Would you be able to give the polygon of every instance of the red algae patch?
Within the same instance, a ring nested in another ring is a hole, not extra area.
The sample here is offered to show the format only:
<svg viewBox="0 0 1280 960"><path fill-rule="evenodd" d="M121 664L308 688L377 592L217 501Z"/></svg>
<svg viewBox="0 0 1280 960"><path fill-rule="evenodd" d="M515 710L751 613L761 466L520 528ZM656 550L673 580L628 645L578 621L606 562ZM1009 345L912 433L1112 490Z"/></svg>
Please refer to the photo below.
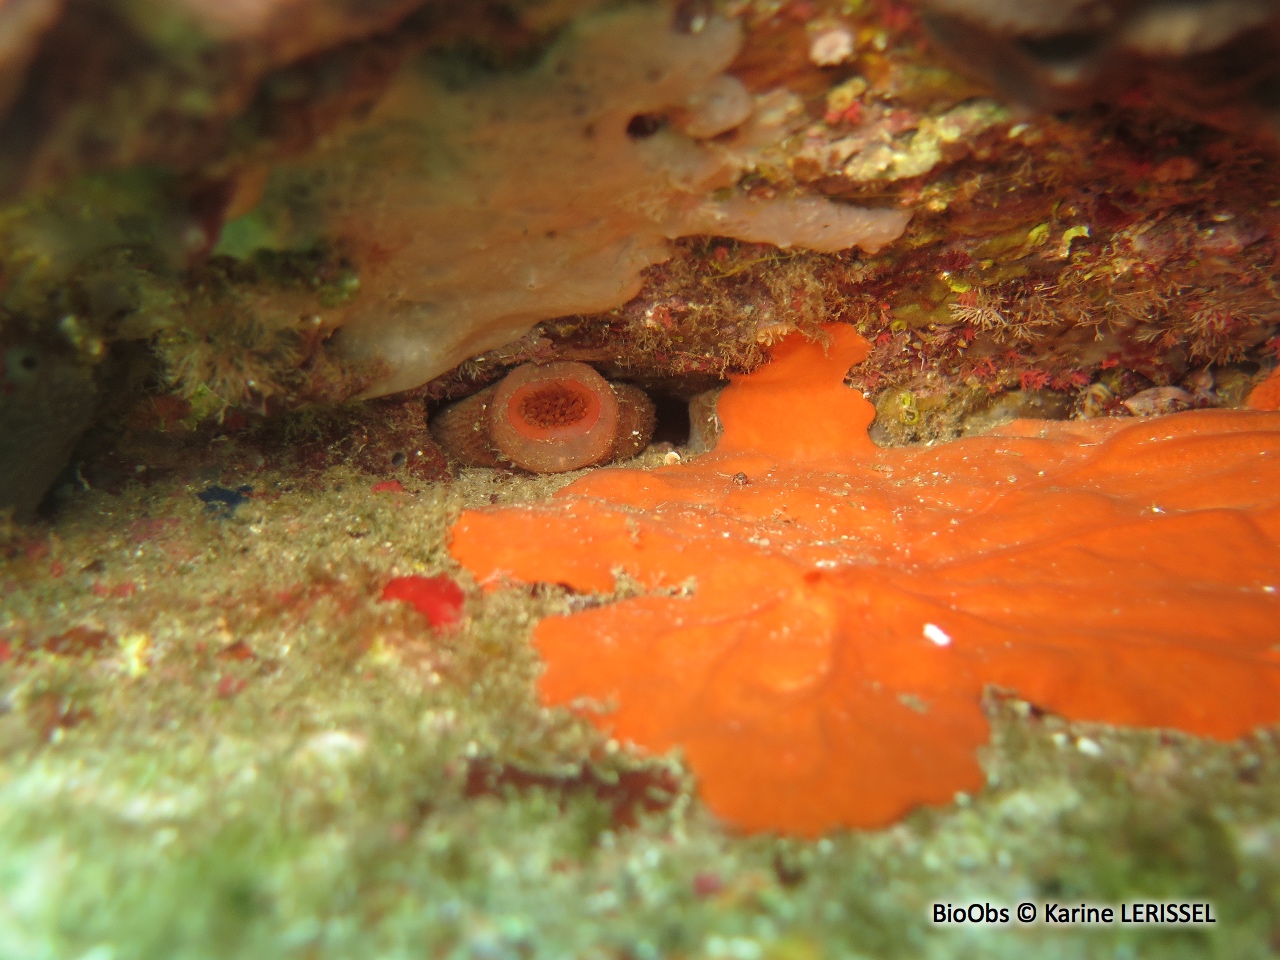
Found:
<svg viewBox="0 0 1280 960"><path fill-rule="evenodd" d="M412 575L392 579L385 586L379 598L384 601L400 601L407 602L423 615L433 628L449 627L457 623L461 618L465 595L456 582L444 575L430 577Z"/></svg>
<svg viewBox="0 0 1280 960"><path fill-rule="evenodd" d="M890 823L918 805L945 803L984 784L974 751L990 736L980 696L992 684L1074 720L1169 728L1218 739L1236 738L1280 716L1280 413L1199 411L1137 421L1016 422L990 434L929 448L879 449L866 437L873 407L842 380L869 349L850 327L831 326L827 347L792 337L775 349L772 363L726 388L718 407L725 431L716 450L691 463L651 471L601 470L577 480L543 505L465 512L452 532L452 554L482 581L558 581L580 591L612 591L620 569L654 592L541 622L534 639L547 664L539 689L548 706L595 699L613 709L592 719L614 735L656 752L682 747L711 809L742 828L812 834L840 826L869 827Z"/></svg>

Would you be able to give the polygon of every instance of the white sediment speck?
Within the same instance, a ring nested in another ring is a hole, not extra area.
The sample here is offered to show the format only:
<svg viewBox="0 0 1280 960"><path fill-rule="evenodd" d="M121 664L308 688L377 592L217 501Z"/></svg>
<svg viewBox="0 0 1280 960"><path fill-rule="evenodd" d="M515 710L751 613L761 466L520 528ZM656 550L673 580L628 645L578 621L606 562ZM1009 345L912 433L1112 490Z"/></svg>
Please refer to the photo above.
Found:
<svg viewBox="0 0 1280 960"><path fill-rule="evenodd" d="M950 645L952 641L950 635L937 625L932 623L926 623L923 627L923 636L930 641L940 647L945 647Z"/></svg>
<svg viewBox="0 0 1280 960"><path fill-rule="evenodd" d="M834 66L845 62L852 57L854 50L854 37L850 30L843 26L837 26L822 31L814 36L811 41L809 53L811 61L818 66Z"/></svg>
<svg viewBox="0 0 1280 960"><path fill-rule="evenodd" d="M1076 739L1076 748L1081 753L1091 757L1097 757L1102 755L1104 749L1097 742L1087 737L1082 736Z"/></svg>
<svg viewBox="0 0 1280 960"><path fill-rule="evenodd" d="M343 763L363 754L367 746L367 740L363 735L338 729L319 732L309 737L302 745L299 752L331 764Z"/></svg>

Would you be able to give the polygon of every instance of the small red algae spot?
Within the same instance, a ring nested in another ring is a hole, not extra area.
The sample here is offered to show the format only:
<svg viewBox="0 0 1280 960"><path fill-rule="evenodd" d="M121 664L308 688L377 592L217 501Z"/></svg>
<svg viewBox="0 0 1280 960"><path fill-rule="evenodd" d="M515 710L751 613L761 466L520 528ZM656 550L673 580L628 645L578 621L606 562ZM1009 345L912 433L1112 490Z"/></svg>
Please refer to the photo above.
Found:
<svg viewBox="0 0 1280 960"><path fill-rule="evenodd" d="M721 892L724 888L724 882L718 873L700 872L695 875L692 882L694 894L701 899L713 896Z"/></svg>
<svg viewBox="0 0 1280 960"><path fill-rule="evenodd" d="M136 593L136 584L130 580L113 586L99 581L92 585L91 590L94 596L101 598L128 599Z"/></svg>
<svg viewBox="0 0 1280 960"><path fill-rule="evenodd" d="M216 689L217 696L222 699L229 699L235 696L243 690L247 685L247 680L243 678L231 675L226 675L219 680Z"/></svg>
<svg viewBox="0 0 1280 960"><path fill-rule="evenodd" d="M224 433L235 433L243 431L249 425L250 421L248 415L242 411L233 409L226 412L220 425L221 429Z"/></svg>
<svg viewBox="0 0 1280 960"><path fill-rule="evenodd" d="M457 623L461 617L465 594L455 581L444 575L428 577L414 575L394 578L386 584L381 595L382 601L403 601L409 603L423 615L431 626L436 628L451 626Z"/></svg>
<svg viewBox="0 0 1280 960"><path fill-rule="evenodd" d="M41 646L47 652L60 656L75 657L98 653L113 640L112 635L105 631L85 626L78 626L45 640Z"/></svg>
<svg viewBox="0 0 1280 960"><path fill-rule="evenodd" d="M225 662L244 662L256 659L256 655L250 646L242 640L237 640L223 648L216 654L216 659Z"/></svg>
<svg viewBox="0 0 1280 960"><path fill-rule="evenodd" d="M180 425L183 420L191 414L191 405L186 399L171 395L163 395L153 398L148 402L137 407L131 419L131 426L139 430L157 430L161 432L171 432Z"/></svg>
<svg viewBox="0 0 1280 960"><path fill-rule="evenodd" d="M10 643L6 640L0 640L0 665L11 659L13 655Z"/></svg>
<svg viewBox="0 0 1280 960"><path fill-rule="evenodd" d="M55 579L61 578L65 573L65 565L61 562L57 560L53 560L50 564L49 569L50 576Z"/></svg>
<svg viewBox="0 0 1280 960"><path fill-rule="evenodd" d="M74 702L51 691L37 695L27 706L27 711L33 725L47 741L56 731L70 729L94 717L93 712L87 708L77 706Z"/></svg>
<svg viewBox="0 0 1280 960"><path fill-rule="evenodd" d="M680 794L679 783L669 771L662 769L641 769L615 772L612 776L605 776L586 766L573 773L547 773L524 769L514 765L497 764L485 758L479 758L468 763L463 791L467 798L486 796L504 797L510 790L519 793L534 789L546 791L562 801L573 795L590 795L611 809L613 826L619 828L636 826L640 814L667 810Z"/></svg>
<svg viewBox="0 0 1280 960"><path fill-rule="evenodd" d="M371 488L372 493L406 493L405 489L399 480L393 479L374 483Z"/></svg>
<svg viewBox="0 0 1280 960"><path fill-rule="evenodd" d="M1073 720L1177 730L1226 741L1280 721L1280 659L1273 650L1280 611L1280 412L1200 410L1138 420L1016 421L988 434L927 448L880 449L866 435L875 409L843 379L870 348L849 326L832 325L825 346L792 337L772 350L772 362L726 387L717 408L725 432L715 450L687 463L646 471L618 469L593 472L538 505L464 512L452 532L451 552L481 582L560 582L580 592L611 592L617 570L655 592L542 620L534 636L547 667L538 684L543 703L568 706L585 699L615 707L590 719L615 737L661 753L681 746L710 808L742 828L813 835L840 826L884 826L921 804L944 804L985 784L975 753L990 738L982 694L992 685Z"/></svg>
<svg viewBox="0 0 1280 960"><path fill-rule="evenodd" d="M136 543L143 543L167 536L175 532L180 525L180 521L176 518L144 518L136 521L129 527L129 537Z"/></svg>
<svg viewBox="0 0 1280 960"><path fill-rule="evenodd" d="M841 122L845 122L855 126L862 120L863 108L861 103L855 102L843 111L828 111L824 116L824 121L829 125L833 126Z"/></svg>

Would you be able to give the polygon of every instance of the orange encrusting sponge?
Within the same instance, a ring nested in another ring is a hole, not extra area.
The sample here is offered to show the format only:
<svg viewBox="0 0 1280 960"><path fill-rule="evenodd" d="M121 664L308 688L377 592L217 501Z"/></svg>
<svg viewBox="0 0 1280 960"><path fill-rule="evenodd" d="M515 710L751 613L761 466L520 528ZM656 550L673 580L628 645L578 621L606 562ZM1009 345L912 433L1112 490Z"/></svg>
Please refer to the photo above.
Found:
<svg viewBox="0 0 1280 960"><path fill-rule="evenodd" d="M551 581L582 591L610 591L618 567L657 592L541 622L534 639L547 664L540 690L549 706L589 698L617 706L596 723L654 752L682 746L712 809L742 827L814 834L834 827L888 824L919 804L938 804L984 785L974 752L990 735L979 698L990 683L1072 719L1170 728L1226 740L1280 720L1280 413L1203 411L1138 421L1016 422L991 434L928 448L877 449L866 436L873 407L841 382L868 347L848 326L832 325L828 348L793 337L774 350L773 363L727 387L718 406L725 432L716 450L689 464L649 471L599 470L570 485L545 504L464 513L453 531L452 554L482 581Z"/></svg>
<svg viewBox="0 0 1280 960"><path fill-rule="evenodd" d="M1250 409L1259 410L1280 410L1280 368L1275 368L1267 379L1253 389L1247 399L1247 405Z"/></svg>

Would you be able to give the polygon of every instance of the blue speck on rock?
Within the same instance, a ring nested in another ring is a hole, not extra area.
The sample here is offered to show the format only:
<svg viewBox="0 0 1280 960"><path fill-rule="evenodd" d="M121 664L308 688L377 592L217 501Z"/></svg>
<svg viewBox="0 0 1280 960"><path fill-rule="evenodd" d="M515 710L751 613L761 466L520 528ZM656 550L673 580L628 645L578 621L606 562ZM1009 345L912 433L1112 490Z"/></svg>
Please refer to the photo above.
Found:
<svg viewBox="0 0 1280 960"><path fill-rule="evenodd" d="M206 512L212 513L222 516L230 516L239 506L248 501L253 488L249 485L242 485L234 489L223 487L219 485L212 485L196 495L205 505Z"/></svg>

